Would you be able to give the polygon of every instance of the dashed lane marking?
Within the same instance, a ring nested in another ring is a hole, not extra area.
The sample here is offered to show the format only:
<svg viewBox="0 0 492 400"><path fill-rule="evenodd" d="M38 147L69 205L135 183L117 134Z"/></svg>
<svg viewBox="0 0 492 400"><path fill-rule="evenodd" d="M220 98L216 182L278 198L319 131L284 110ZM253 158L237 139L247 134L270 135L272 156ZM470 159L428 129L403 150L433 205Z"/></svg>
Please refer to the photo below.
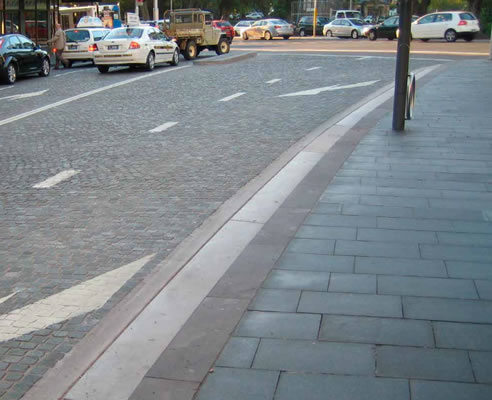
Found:
<svg viewBox="0 0 492 400"><path fill-rule="evenodd" d="M265 82L265 83L270 85L280 81L282 80L278 78L277 79L273 79Z"/></svg>
<svg viewBox="0 0 492 400"><path fill-rule="evenodd" d="M34 185L33 188L39 189L43 189L50 188L63 181L68 179L77 174L81 172L78 170L74 170L70 169L72 170L66 170L59 173L39 183Z"/></svg>
<svg viewBox="0 0 492 400"><path fill-rule="evenodd" d="M144 79L165 73L174 72L182 69L191 67L191 65L185 65L187 66L168 68L151 73L149 73L108 85L74 96L44 106L3 120L0 120L0 126L2 126L36 114L62 105L87 97L99 93L121 86L135 82Z"/></svg>
<svg viewBox="0 0 492 400"><path fill-rule="evenodd" d="M329 91L333 91L352 88L368 86L372 85L378 82L380 80L372 80L374 81L369 81L352 84L340 86L341 85L336 85L325 87L318 88L297 92L281 95L277 96L280 97L304 96L311 95L316 95L322 92Z"/></svg>
<svg viewBox="0 0 492 400"><path fill-rule="evenodd" d="M321 67L314 67L306 69L306 71L310 71L314 70L321 69Z"/></svg>
<svg viewBox="0 0 492 400"><path fill-rule="evenodd" d="M20 94L13 95L0 98L0 100L16 100L25 98L34 97L42 95L48 91L50 89L48 89L44 90L35 92Z"/></svg>
<svg viewBox="0 0 492 400"><path fill-rule="evenodd" d="M148 131L152 133L160 132L164 131L178 124L178 122L167 122L150 130Z"/></svg>
<svg viewBox="0 0 492 400"><path fill-rule="evenodd" d="M230 96L223 98L217 101L223 102L226 102L241 96L247 93L245 92L239 92Z"/></svg>
<svg viewBox="0 0 492 400"><path fill-rule="evenodd" d="M372 58L371 56L366 56L358 58L355 60L364 60Z"/></svg>
<svg viewBox="0 0 492 400"><path fill-rule="evenodd" d="M56 294L0 316L0 341L6 341L21 336L30 332L46 328L52 325L97 309L103 306L115 292L119 290L125 283L149 261L155 256L152 254L128 264L62 291Z"/></svg>
<svg viewBox="0 0 492 400"><path fill-rule="evenodd" d="M11 85L13 86L3 87L5 88L0 88L0 92L1 91L13 88L15 86Z"/></svg>
<svg viewBox="0 0 492 400"><path fill-rule="evenodd" d="M61 77L67 75L84 72L90 71L93 69L89 68L83 68L85 69L81 69L69 72L59 73L55 75L52 75L56 78Z"/></svg>
<svg viewBox="0 0 492 400"><path fill-rule="evenodd" d="M19 292L19 290L18 290L14 292L9 295L2 298L0 298L0 304L1 304L5 302Z"/></svg>

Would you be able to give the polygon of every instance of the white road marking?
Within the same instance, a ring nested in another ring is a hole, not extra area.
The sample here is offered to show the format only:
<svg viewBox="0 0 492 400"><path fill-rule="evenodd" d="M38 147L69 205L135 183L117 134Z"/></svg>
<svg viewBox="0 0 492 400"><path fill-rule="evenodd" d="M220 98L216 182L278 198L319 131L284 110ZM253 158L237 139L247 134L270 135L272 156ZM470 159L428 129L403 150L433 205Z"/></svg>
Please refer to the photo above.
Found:
<svg viewBox="0 0 492 400"><path fill-rule="evenodd" d="M270 85L280 81L282 80L278 78L277 79L273 79L265 82L265 83Z"/></svg>
<svg viewBox="0 0 492 400"><path fill-rule="evenodd" d="M217 101L223 102L226 102L241 96L247 93L243 92L239 92L237 93L232 95L221 99Z"/></svg>
<svg viewBox="0 0 492 400"><path fill-rule="evenodd" d="M0 341L6 341L49 326L102 307L112 295L120 289L122 285L155 256L152 254L131 263L110 271L51 296L0 316Z"/></svg>
<svg viewBox="0 0 492 400"><path fill-rule="evenodd" d="M316 50L310 50L311 52L310 54L306 54L302 52L298 53L285 53L275 52L271 54L261 53L260 52L259 56L299 56L304 57L308 56L313 57L322 57L327 58L325 57L338 58L342 57L353 58L360 58L360 55L338 54L321 54L311 53ZM426 58L412 57L411 60L428 61L445 62L449 62L454 61L450 59L430 58ZM378 59L386 59L394 62L395 59L394 56L384 56L372 55L367 57Z"/></svg>
<svg viewBox="0 0 492 400"><path fill-rule="evenodd" d="M19 292L19 290L14 292L9 295L2 298L0 298L0 304L4 303L6 301L12 297Z"/></svg>
<svg viewBox="0 0 492 400"><path fill-rule="evenodd" d="M1 100L14 100L32 97L38 96L42 95L48 91L50 89L48 89L44 90L35 92L20 94L13 95L1 98L0 99Z"/></svg>
<svg viewBox="0 0 492 400"><path fill-rule="evenodd" d="M368 86L372 85L378 82L380 80L372 80L374 81L369 81L353 84L341 86L340 85L336 85L308 90L292 93L277 96L280 97L304 96L311 95L316 95L322 92L328 91L332 91L345 89Z"/></svg>
<svg viewBox="0 0 492 400"><path fill-rule="evenodd" d="M148 131L152 133L158 132L161 132L166 130L169 128L178 124L178 122L167 122L150 130Z"/></svg>
<svg viewBox="0 0 492 400"><path fill-rule="evenodd" d="M81 69L74 71L62 73L57 73L59 74L54 75L55 78L60 77L67 75L78 73L85 72L93 70L89 68L83 68L85 69Z"/></svg>
<svg viewBox="0 0 492 400"><path fill-rule="evenodd" d="M1 91L13 88L15 86L11 85L13 86L3 87L5 88L0 88L0 92Z"/></svg>
<svg viewBox="0 0 492 400"><path fill-rule="evenodd" d="M358 60L364 60L372 58L372 56L366 56L362 57L356 59Z"/></svg>
<svg viewBox="0 0 492 400"><path fill-rule="evenodd" d="M172 72L191 67L190 65L179 67L175 67L141 75L137 77L129 79L105 86L77 95L56 102L6 119L0 121L0 126L2 126L36 114L62 105L111 89L151 77L162 74Z"/></svg>
<svg viewBox="0 0 492 400"><path fill-rule="evenodd" d="M310 71L314 70L321 69L321 67L314 67L306 69L306 71Z"/></svg>
<svg viewBox="0 0 492 400"><path fill-rule="evenodd" d="M81 172L78 170L65 170L39 183L34 185L33 188L40 189L50 188L63 181L68 179L77 174Z"/></svg>

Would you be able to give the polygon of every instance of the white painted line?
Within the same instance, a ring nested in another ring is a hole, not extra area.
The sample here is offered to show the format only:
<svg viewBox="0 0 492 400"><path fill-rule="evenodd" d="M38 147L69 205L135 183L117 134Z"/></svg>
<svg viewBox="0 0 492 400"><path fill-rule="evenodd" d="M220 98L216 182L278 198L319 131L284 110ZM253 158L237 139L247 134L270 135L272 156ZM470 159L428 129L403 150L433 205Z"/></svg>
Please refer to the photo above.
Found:
<svg viewBox="0 0 492 400"><path fill-rule="evenodd" d="M273 79L265 82L265 83L270 85L280 81L282 80L278 78L277 79Z"/></svg>
<svg viewBox="0 0 492 400"><path fill-rule="evenodd" d="M360 55L340 54L318 54L312 53L308 54L302 53L282 53L276 52L271 54L259 54L259 56L297 56L304 57L308 56L313 57L322 57L341 58L345 57L350 58L360 58ZM445 62L449 62L454 61L450 59L430 58L420 58L411 56L411 60L428 61ZM395 59L394 56L384 56L372 55L367 57L378 59L385 59L394 62Z"/></svg>
<svg viewBox="0 0 492 400"><path fill-rule="evenodd" d="M38 96L42 95L48 91L50 89L48 89L40 91L22 94L18 94L0 98L0 100L14 100L32 97Z"/></svg>
<svg viewBox="0 0 492 400"><path fill-rule="evenodd" d="M34 185L33 188L40 189L50 188L63 181L68 179L77 174L81 171L78 170L65 170L39 183Z"/></svg>
<svg viewBox="0 0 492 400"><path fill-rule="evenodd" d="M4 303L6 301L12 297L20 291L18 290L14 292L9 295L2 298L0 298L0 304Z"/></svg>
<svg viewBox="0 0 492 400"><path fill-rule="evenodd" d="M321 67L314 67L306 69L306 71L310 71L314 70L321 69Z"/></svg>
<svg viewBox="0 0 492 400"><path fill-rule="evenodd" d="M178 124L178 122L167 122L150 130L148 131L152 133L160 132L164 131Z"/></svg>
<svg viewBox="0 0 492 400"><path fill-rule="evenodd" d="M67 72L63 73L59 73L53 76L56 77L54 78L61 77L67 75L78 73L85 72L93 70L89 68L83 68L85 69L81 69L74 71Z"/></svg>
<svg viewBox="0 0 492 400"><path fill-rule="evenodd" d="M221 99L217 101L223 102L226 102L241 96L247 93L243 92L239 92L237 93L232 95Z"/></svg>
<svg viewBox="0 0 492 400"><path fill-rule="evenodd" d="M3 87L5 88L0 88L0 92L1 91L13 88L15 86L11 85L13 86Z"/></svg>
<svg viewBox="0 0 492 400"><path fill-rule="evenodd" d="M364 60L369 59L374 57L369 56L365 56L363 57L357 58L357 60Z"/></svg>
<svg viewBox="0 0 492 400"><path fill-rule="evenodd" d="M372 81L360 82L358 83L340 86L341 85L335 85L326 87L318 88L297 92L281 95L277 96L280 97L304 96L311 95L316 95L322 92L329 91L333 91L347 89L352 88L369 86L373 85L380 80L374 80Z"/></svg>
<svg viewBox="0 0 492 400"><path fill-rule="evenodd" d="M95 89L56 102L15 116L0 121L0 127L7 124L36 114L68 103L117 87L132 83L144 79L166 73L172 72L191 67L190 65L179 67L175 67L158 71L151 73L143 74L139 76Z"/></svg>
<svg viewBox="0 0 492 400"><path fill-rule="evenodd" d="M6 341L23 335L33 331L43 329L53 324L59 323L65 320L97 309L103 306L109 299L116 292L138 271L155 256L152 254L131 263L110 271L48 297L0 316L0 341Z"/></svg>

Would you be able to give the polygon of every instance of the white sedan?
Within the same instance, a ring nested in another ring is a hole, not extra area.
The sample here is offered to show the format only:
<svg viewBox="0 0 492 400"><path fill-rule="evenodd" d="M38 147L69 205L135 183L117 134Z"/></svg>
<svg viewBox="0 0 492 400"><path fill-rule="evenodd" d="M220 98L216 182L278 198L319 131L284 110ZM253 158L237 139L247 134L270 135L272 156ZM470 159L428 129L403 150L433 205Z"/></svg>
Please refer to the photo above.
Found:
<svg viewBox="0 0 492 400"><path fill-rule="evenodd" d="M170 39L159 30L153 27L147 26L137 26L133 27L119 28L114 29L102 40L98 42L97 50L94 53L94 61L100 73L106 73L111 66L144 66L147 70L152 71L157 63L168 63L175 66L179 64L179 50L177 44Z"/></svg>

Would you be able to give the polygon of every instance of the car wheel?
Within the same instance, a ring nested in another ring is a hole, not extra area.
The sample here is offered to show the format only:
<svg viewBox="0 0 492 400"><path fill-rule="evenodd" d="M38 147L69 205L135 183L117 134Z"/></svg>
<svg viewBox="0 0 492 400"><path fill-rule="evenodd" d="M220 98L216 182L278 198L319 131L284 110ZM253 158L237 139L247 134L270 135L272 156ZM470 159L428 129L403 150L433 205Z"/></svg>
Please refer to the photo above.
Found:
<svg viewBox="0 0 492 400"><path fill-rule="evenodd" d="M264 35L264 39L267 40L272 40L272 34L268 31L266 31Z"/></svg>
<svg viewBox="0 0 492 400"><path fill-rule="evenodd" d="M333 37L332 31L331 30L327 30L326 35L328 37Z"/></svg>
<svg viewBox="0 0 492 400"><path fill-rule="evenodd" d="M145 66L145 69L148 71L153 71L155 67L155 55L153 51L152 51L148 54Z"/></svg>
<svg viewBox="0 0 492 400"><path fill-rule="evenodd" d="M456 30L455 32L453 29L450 29L446 31L444 37L447 42L455 42L457 38Z"/></svg>
<svg viewBox="0 0 492 400"><path fill-rule="evenodd" d="M421 39L422 42L427 42L430 40L428 39Z"/></svg>
<svg viewBox="0 0 492 400"><path fill-rule="evenodd" d="M219 42L216 47L216 53L217 55L221 55L229 53L230 47L230 45L227 39L222 38L222 39L219 40Z"/></svg>
<svg viewBox="0 0 492 400"><path fill-rule="evenodd" d="M171 60L170 65L175 66L177 66L179 63L179 53L178 49L175 49L173 55L172 62Z"/></svg>
<svg viewBox="0 0 492 400"><path fill-rule="evenodd" d="M299 32L299 36L303 37L307 34L306 33L304 29L300 29Z"/></svg>
<svg viewBox="0 0 492 400"><path fill-rule="evenodd" d="M370 31L368 35L369 40L374 41L378 38L377 37L375 31Z"/></svg>
<svg viewBox="0 0 492 400"><path fill-rule="evenodd" d="M247 33L245 31L242 36L243 41L244 40L248 40L249 38Z"/></svg>
<svg viewBox="0 0 492 400"><path fill-rule="evenodd" d="M186 60L192 60L196 58L197 56L197 46L195 41L193 40L189 40L186 45L185 50L183 54Z"/></svg>
<svg viewBox="0 0 492 400"><path fill-rule="evenodd" d="M10 63L5 71L4 70L3 81L6 83L11 84L15 83L15 82L17 78L17 70L16 66L12 63Z"/></svg>
<svg viewBox="0 0 492 400"><path fill-rule="evenodd" d="M351 38L354 39L358 39L359 36L357 30L353 30L351 33Z"/></svg>
<svg viewBox="0 0 492 400"><path fill-rule="evenodd" d="M99 72L103 74L108 72L109 70L109 66L104 65L101 65L97 66Z"/></svg>
<svg viewBox="0 0 492 400"><path fill-rule="evenodd" d="M41 71L39 72L39 76L43 77L47 77L49 75L50 71L50 62L48 58L44 58L42 62Z"/></svg>
<svg viewBox="0 0 492 400"><path fill-rule="evenodd" d="M289 36L283 36L284 41L285 40L287 40L291 37Z"/></svg>

